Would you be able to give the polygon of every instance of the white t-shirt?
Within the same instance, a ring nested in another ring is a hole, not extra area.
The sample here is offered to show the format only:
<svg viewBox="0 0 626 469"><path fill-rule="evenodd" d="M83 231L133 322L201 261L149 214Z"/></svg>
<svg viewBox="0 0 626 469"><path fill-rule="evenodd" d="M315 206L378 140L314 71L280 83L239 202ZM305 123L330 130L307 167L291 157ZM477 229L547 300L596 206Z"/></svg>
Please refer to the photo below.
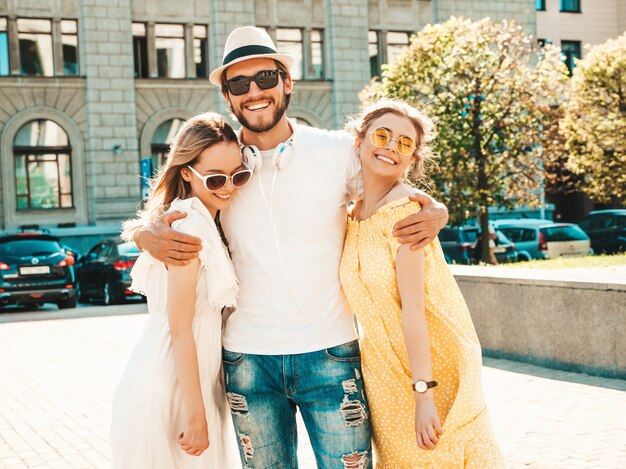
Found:
<svg viewBox="0 0 626 469"><path fill-rule="evenodd" d="M263 162L260 171L256 171L252 179L233 199L229 208L222 213L222 222L240 283L238 306L228 319L223 337L223 348L235 352L270 355L293 354L315 351L352 341L356 338L353 316L342 291L339 278L339 268L346 228L346 203L360 193L362 184L360 162L354 151L352 137L345 132L322 130L292 123L293 132L293 147L287 167L277 170L272 162L273 151L262 152Z"/></svg>

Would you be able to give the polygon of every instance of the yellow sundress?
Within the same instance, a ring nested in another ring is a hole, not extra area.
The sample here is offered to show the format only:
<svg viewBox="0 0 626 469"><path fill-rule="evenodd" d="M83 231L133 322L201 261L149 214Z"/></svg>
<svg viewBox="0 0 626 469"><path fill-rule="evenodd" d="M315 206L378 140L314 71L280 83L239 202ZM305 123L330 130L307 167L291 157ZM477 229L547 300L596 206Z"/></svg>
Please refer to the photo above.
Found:
<svg viewBox="0 0 626 469"><path fill-rule="evenodd" d="M399 242L392 234L394 223L420 210L420 206L406 197L385 205L369 218L362 221L349 219L340 272L342 287L359 322L363 374L371 415L378 469L457 468L506 468L501 452L495 441L482 390L481 377L482 360L480 345L464 299L446 263L438 239L425 247L425 310L430 340L433 377L440 384L433 390L443 433L434 450L423 450L417 446L415 430L415 399L411 388L412 377L401 321L402 316L401 301L397 286L395 266Z"/></svg>

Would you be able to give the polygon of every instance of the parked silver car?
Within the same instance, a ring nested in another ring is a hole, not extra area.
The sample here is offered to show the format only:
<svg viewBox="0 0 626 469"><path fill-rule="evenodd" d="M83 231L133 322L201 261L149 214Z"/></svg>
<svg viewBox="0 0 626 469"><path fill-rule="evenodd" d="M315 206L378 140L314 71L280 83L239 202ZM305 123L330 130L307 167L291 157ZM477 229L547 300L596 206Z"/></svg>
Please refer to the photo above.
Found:
<svg viewBox="0 0 626 469"><path fill-rule="evenodd" d="M502 231L516 246L519 260L543 259L554 258L562 256L582 256L592 253L589 236L576 225L568 223L557 223L549 220L524 218L526 219L506 219L494 220L493 224L495 228Z"/></svg>

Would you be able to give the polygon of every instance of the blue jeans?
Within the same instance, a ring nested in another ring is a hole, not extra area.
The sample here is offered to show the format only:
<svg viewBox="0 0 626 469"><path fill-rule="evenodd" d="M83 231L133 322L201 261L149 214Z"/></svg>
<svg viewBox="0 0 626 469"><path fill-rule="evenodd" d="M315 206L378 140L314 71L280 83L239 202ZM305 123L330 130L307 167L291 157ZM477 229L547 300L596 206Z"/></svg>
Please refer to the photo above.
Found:
<svg viewBox="0 0 626 469"><path fill-rule="evenodd" d="M258 469L281 468L298 468L297 451L296 406L300 410L315 454L318 467L324 469L372 469L371 432L368 407L362 378L359 347L357 340L342 345L314 352L290 355L255 355L223 350L223 360L227 395L235 427L243 467Z"/></svg>

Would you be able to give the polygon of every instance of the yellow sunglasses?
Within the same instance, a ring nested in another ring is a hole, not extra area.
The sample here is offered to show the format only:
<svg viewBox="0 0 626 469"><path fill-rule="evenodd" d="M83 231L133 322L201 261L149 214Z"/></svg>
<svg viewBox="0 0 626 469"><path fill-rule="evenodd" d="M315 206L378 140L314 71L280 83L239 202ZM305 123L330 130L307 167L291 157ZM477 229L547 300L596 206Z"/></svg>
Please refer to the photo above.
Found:
<svg viewBox="0 0 626 469"><path fill-rule="evenodd" d="M407 156L412 155L415 150L417 145L414 139L408 136L403 135L397 138L392 138L389 130L385 128L382 127L376 128L369 132L370 141L375 147L380 148L386 147L390 142L395 141L395 148L398 153Z"/></svg>

